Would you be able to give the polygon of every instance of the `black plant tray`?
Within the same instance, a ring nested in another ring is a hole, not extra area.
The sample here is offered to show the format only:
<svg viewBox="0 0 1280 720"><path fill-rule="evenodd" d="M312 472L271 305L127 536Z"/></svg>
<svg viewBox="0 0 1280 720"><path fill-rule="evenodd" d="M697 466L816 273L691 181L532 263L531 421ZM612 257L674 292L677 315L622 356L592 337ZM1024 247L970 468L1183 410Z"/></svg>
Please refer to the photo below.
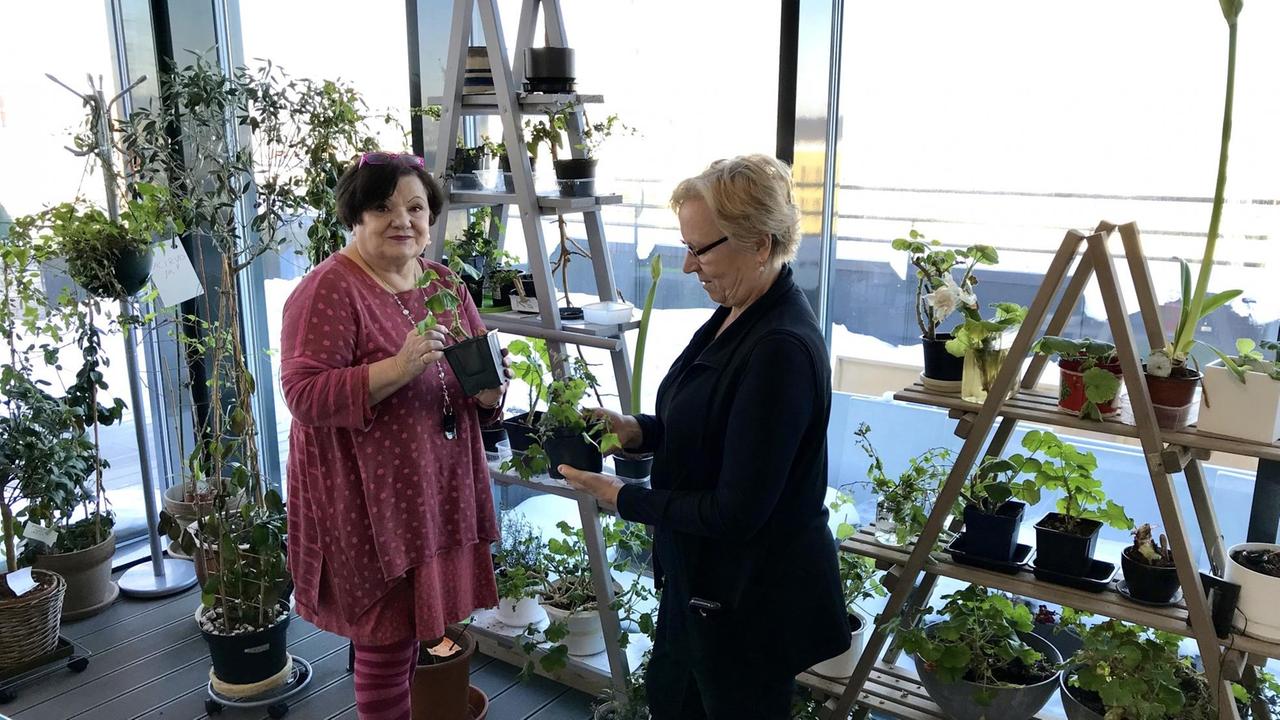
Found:
<svg viewBox="0 0 1280 720"><path fill-rule="evenodd" d="M1091 592L1102 592L1110 587L1110 583L1117 571L1117 565L1112 563L1094 559L1087 574L1083 576L1070 575L1038 567L1032 565L1033 573L1038 579Z"/></svg>
<svg viewBox="0 0 1280 720"><path fill-rule="evenodd" d="M946 547L946 552L950 554L953 560L957 563L1012 575L1017 573L1024 569L1024 565L1031 560L1035 550L1029 545L1019 543L1016 547L1013 558L1007 562L966 552L966 534L962 532Z"/></svg>

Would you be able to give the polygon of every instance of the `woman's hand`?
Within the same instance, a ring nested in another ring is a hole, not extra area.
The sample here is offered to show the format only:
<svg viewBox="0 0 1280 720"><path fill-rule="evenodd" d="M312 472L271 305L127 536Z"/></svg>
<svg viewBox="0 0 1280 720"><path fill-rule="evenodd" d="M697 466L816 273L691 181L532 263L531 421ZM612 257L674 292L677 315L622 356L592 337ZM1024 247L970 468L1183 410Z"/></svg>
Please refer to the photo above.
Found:
<svg viewBox="0 0 1280 720"><path fill-rule="evenodd" d="M509 381L513 376L509 354L507 348L501 350L502 355L503 381L500 387L482 390L474 395L477 403L486 409L496 408L501 402L509 385Z"/></svg>
<svg viewBox="0 0 1280 720"><path fill-rule="evenodd" d="M608 426L608 431L617 435L621 446L623 450L638 447L643 441L642 431L638 422L634 417L603 408L595 408L585 411L592 419L605 421Z"/></svg>
<svg viewBox="0 0 1280 720"><path fill-rule="evenodd" d="M420 335L417 329L409 330L401 349L395 357L402 378L407 381L415 378L423 372L433 363L443 359L443 348L446 342L443 334L436 330L430 330Z"/></svg>
<svg viewBox="0 0 1280 720"><path fill-rule="evenodd" d="M614 476L579 470L563 464L558 467L559 472L564 475L566 482L573 488L587 492L601 502L616 508L619 491L624 486L623 482Z"/></svg>

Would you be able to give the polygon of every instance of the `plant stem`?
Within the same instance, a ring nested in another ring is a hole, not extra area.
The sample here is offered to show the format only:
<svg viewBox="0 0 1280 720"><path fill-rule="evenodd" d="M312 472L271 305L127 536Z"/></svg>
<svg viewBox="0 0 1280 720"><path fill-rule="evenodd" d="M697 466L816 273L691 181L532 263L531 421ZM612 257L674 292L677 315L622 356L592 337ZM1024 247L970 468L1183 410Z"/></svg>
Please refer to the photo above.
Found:
<svg viewBox="0 0 1280 720"><path fill-rule="evenodd" d="M13 521L13 517L8 498L4 498L0 500L0 522L3 522L3 532L5 548L6 568L6 572L14 572L17 568L17 563L14 536L11 530Z"/></svg>

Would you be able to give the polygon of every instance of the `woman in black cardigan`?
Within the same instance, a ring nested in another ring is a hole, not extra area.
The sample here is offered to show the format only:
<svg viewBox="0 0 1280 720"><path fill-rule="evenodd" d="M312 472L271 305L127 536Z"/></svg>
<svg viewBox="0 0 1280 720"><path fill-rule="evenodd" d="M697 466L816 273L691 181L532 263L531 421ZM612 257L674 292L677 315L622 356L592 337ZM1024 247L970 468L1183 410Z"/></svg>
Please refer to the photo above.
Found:
<svg viewBox="0 0 1280 720"><path fill-rule="evenodd" d="M603 410L626 450L656 453L650 488L624 484L611 476L560 468L572 485L616 506L624 519L654 526L655 581L662 589L656 640L645 681L653 720L774 720L788 717L796 674L849 648L850 638L824 499L827 486L826 434L830 407L830 372L826 348L815 318L788 265L799 244L798 218L788 167L772 157L753 155L715 162L700 175L681 182L671 197L687 249L683 272L697 274L707 294L720 306L675 362L659 388L656 415L625 416Z"/></svg>

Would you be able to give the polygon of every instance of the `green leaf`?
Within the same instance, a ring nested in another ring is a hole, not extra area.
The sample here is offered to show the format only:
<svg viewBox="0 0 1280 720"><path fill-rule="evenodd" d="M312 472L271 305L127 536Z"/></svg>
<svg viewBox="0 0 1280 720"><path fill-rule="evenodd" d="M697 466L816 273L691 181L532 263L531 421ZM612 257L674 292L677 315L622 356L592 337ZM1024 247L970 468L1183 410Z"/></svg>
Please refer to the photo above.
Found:
<svg viewBox="0 0 1280 720"><path fill-rule="evenodd" d="M1085 387L1085 395L1093 403L1102 404L1112 401L1117 397L1121 384L1120 378L1110 371L1097 367L1093 367L1083 373L1083 379Z"/></svg>
<svg viewBox="0 0 1280 720"><path fill-rule="evenodd" d="M1242 290L1228 290L1210 296L1206 296L1202 306L1200 317L1202 319L1214 311L1238 297L1242 295Z"/></svg>

